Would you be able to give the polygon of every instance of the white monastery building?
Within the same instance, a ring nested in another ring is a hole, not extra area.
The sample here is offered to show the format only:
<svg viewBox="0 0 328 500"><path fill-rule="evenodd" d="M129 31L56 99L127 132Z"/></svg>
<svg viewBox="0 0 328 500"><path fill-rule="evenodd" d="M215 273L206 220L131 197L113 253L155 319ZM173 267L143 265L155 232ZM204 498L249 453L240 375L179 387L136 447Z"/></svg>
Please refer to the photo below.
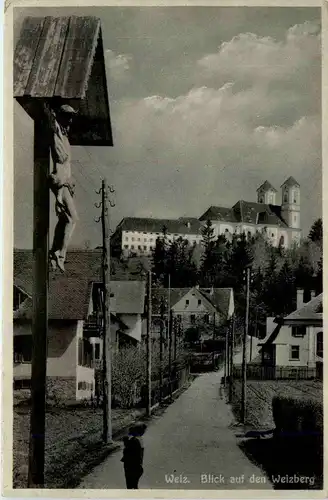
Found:
<svg viewBox="0 0 328 500"><path fill-rule="evenodd" d="M260 232L265 234L273 246L289 247L294 243L299 243L301 238L300 215L300 185L293 177L289 177L281 186L281 205L276 204L277 190L266 180L257 190L257 202L251 202L240 200L232 207L212 206L198 219L194 218L181 218L173 220L149 218L140 218L128 217L123 219L118 225L112 238L112 244L126 255L151 255L156 243L157 238L163 236L163 229L166 228L168 242L181 238L188 241L191 245L200 243L202 239L202 226L210 219L214 230L214 236L224 235L229 241L233 234L246 234L249 238Z"/></svg>
<svg viewBox="0 0 328 500"><path fill-rule="evenodd" d="M282 202L281 206L276 204L276 200L277 190L266 180L257 190L258 196L257 203L240 200L231 208L212 206L200 217L199 221L203 221L211 220L216 236L223 234L229 239L233 233L237 234L244 233L248 236L253 236L258 232L265 233L273 246L282 246L286 248L290 247L293 242L299 243L301 237L300 216L300 185L293 177L289 177L281 186Z"/></svg>

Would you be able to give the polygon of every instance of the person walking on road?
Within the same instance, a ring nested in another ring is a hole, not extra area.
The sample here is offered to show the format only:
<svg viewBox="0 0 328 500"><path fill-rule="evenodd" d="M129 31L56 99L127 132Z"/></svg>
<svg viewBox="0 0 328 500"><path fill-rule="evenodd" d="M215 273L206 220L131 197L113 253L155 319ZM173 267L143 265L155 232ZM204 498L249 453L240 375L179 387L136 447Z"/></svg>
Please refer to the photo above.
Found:
<svg viewBox="0 0 328 500"><path fill-rule="evenodd" d="M131 427L129 431L129 436L124 438L124 445L123 456L121 460L123 462L127 489L138 489L138 484L143 472L143 465L144 449L142 437L144 434L147 427L145 424L138 424L138 425Z"/></svg>

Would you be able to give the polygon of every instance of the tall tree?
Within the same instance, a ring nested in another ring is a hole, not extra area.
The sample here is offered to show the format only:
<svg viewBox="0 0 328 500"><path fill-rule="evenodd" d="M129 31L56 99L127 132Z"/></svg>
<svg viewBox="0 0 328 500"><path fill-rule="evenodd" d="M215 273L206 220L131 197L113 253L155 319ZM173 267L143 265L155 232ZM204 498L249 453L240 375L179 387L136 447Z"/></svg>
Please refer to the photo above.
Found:
<svg viewBox="0 0 328 500"><path fill-rule="evenodd" d="M319 218L313 224L311 228L308 236L311 241L316 242L322 242L323 236L323 231L322 220L323 219Z"/></svg>
<svg viewBox="0 0 328 500"><path fill-rule="evenodd" d="M214 250L215 246L214 238L214 229L210 220L207 220L206 223L202 229L202 238L203 252L200 269L201 283L205 286L209 286L213 285L215 277L215 254Z"/></svg>
<svg viewBox="0 0 328 500"><path fill-rule="evenodd" d="M157 280L161 281L163 284L165 279L165 275L167 274L168 248L167 229L164 225L163 230L163 236L159 236L156 241L152 256L152 260L153 264L152 266L152 270L156 276Z"/></svg>

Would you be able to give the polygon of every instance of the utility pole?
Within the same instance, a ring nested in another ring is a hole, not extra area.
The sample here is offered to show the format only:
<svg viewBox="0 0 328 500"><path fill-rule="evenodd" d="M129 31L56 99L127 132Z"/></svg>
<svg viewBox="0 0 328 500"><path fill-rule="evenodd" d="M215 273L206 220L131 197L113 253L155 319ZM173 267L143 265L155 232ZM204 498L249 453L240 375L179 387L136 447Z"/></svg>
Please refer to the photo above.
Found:
<svg viewBox="0 0 328 500"><path fill-rule="evenodd" d="M258 311L258 307L256 307L255 327L254 332L256 338L257 336L257 329ZM252 357L253 353L252 352L253 336L253 332L252 330L252 334L250 342L250 356L249 360L250 362L252 361Z"/></svg>
<svg viewBox="0 0 328 500"><path fill-rule="evenodd" d="M215 370L215 327L216 329L215 321L216 317L215 316L215 311L213 314L213 330L212 334L213 344L213 351L212 356L213 356L212 360L213 366L213 370Z"/></svg>
<svg viewBox="0 0 328 500"><path fill-rule="evenodd" d="M49 220L49 196L48 181L50 144L48 134L41 120L34 123L34 198L33 221L33 302L32 335L31 392L31 405L29 451L28 488L44 488L45 440L45 420L46 386L47 347L48 325L48 283L49 279L48 246Z"/></svg>
<svg viewBox="0 0 328 500"><path fill-rule="evenodd" d="M172 371L172 334L171 313L171 303L170 305L171 299L170 300L171 290L171 277L169 273L168 276L168 298L167 311L167 315L168 321L167 319L168 329L168 338L169 358L168 362L169 366L169 395L172 396L172 385L171 381Z"/></svg>
<svg viewBox="0 0 328 500"><path fill-rule="evenodd" d="M152 275L151 271L148 271L148 282L147 299L148 297L147 304L148 302L147 311L147 344L146 348L147 348L146 352L147 362L147 406L146 410L147 416L151 416L151 365L152 343L152 338L151 334L152 320Z"/></svg>
<svg viewBox="0 0 328 500"><path fill-rule="evenodd" d="M112 208L114 205L109 199L107 184L105 178L102 182L101 192L102 196L102 212L101 216L102 226L102 236L103 240L102 245L103 250L102 257L103 302L103 348L102 371L103 397L103 439L104 443L110 443L112 440L112 426L111 403L112 396L111 393L111 368L112 360L111 343L110 318L110 240L109 217L109 204ZM114 192L113 188L109 188L110 193Z"/></svg>
<svg viewBox="0 0 328 500"><path fill-rule="evenodd" d="M173 318L174 336L174 361L176 361L177 357L177 318Z"/></svg>
<svg viewBox="0 0 328 500"><path fill-rule="evenodd" d="M159 374L160 382L160 402L162 401L163 397L163 352L164 332L164 303L163 298L161 298L160 313L161 314L160 319L160 370Z"/></svg>
<svg viewBox="0 0 328 500"><path fill-rule="evenodd" d="M228 345L229 337L229 331L226 331L225 336L225 375L224 384L226 387L226 378L229 377L229 343Z"/></svg>
<svg viewBox="0 0 328 500"><path fill-rule="evenodd" d="M234 315L233 316L230 323L230 370L229 391L229 399L230 403L232 401L233 381L233 367L234 347L234 330L235 326Z"/></svg>
<svg viewBox="0 0 328 500"><path fill-rule="evenodd" d="M249 320L249 307L250 285L250 275L251 271L249 265L246 269L246 309L245 322L243 342L243 348L242 371L242 397L241 418L243 424L246 420L246 385L247 367L246 352L248 332Z"/></svg>

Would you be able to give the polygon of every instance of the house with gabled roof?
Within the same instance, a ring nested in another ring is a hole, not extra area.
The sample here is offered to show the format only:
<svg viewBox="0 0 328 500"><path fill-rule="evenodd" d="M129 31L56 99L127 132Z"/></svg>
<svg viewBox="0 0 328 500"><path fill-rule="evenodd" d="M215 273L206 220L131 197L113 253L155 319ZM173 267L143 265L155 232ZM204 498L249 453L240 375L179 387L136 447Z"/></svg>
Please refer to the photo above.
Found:
<svg viewBox="0 0 328 500"><path fill-rule="evenodd" d="M303 299L304 295L304 291L300 289L297 292L297 309L290 314L282 318L268 318L267 325L267 334L265 339L259 343L261 350L261 360L262 366L268 368L267 373L272 372L273 376L278 378L294 376L298 378L313 378L322 376L323 358L323 293L315 297L312 291L312 299L308 302L304 303Z"/></svg>
<svg viewBox="0 0 328 500"><path fill-rule="evenodd" d="M94 394L95 362L95 356L94 347L88 326L89 320L99 316L101 309L100 297L91 280L62 276L58 276L49 281L49 292L48 315L49 321L47 355L47 386L48 392L54 395L57 399L72 400L89 399ZM21 298L20 304L14 309L13 318L14 385L16 389L29 387L31 375L32 343L32 290L19 279L14 279L14 289L18 287ZM119 332L123 335L130 329L115 314L111 314L111 330L112 342L114 346ZM98 337L101 330L101 324L98 320L93 335Z"/></svg>
<svg viewBox="0 0 328 500"><path fill-rule="evenodd" d="M161 315L167 318L168 306L168 299L169 301L173 319L176 319L182 330L186 330L198 324L209 325L211 331L214 324L217 327L225 325L232 317L234 313L234 296L232 288L201 288L197 286L189 288L171 288L170 290L162 288L153 290L152 299L152 306L153 320L154 324L158 324L157 320ZM161 308L164 303L164 316ZM209 338L213 338L213 333L211 333Z"/></svg>
<svg viewBox="0 0 328 500"><path fill-rule="evenodd" d="M258 233L264 234L273 246L281 246L287 248L294 242L298 243L301 237L300 214L300 185L293 177L289 177L281 186L281 195L282 201L280 205L276 203L277 191L267 180L257 189L257 202L252 202L240 200L231 208L216 206L212 206L198 219L203 222L210 220L213 227L215 236L224 235L228 240L231 239L233 234L244 234L249 237L254 236Z"/></svg>
<svg viewBox="0 0 328 500"><path fill-rule="evenodd" d="M102 287L99 281L100 273L100 252L69 252L66 276L50 272L48 311L49 322L48 343L47 375L49 390L60 399L79 399L90 398L94 391L95 366L98 366L102 356ZM14 253L14 385L17 389L29 386L31 374L32 336L31 330L32 310L32 288L33 284L31 252L22 251ZM141 338L141 325L144 312L145 282L133 281L111 281L111 340L114 351L122 344L139 345Z"/></svg>

